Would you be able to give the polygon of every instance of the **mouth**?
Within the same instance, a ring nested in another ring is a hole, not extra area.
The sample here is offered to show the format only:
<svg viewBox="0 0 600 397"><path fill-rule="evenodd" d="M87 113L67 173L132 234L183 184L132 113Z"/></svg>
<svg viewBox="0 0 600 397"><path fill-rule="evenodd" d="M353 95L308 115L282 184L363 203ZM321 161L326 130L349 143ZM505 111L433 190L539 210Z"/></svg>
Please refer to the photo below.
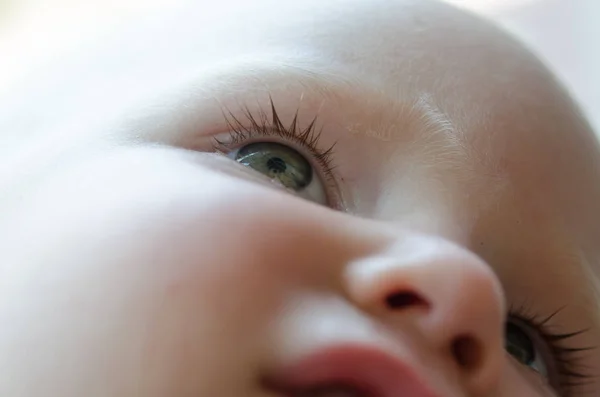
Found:
<svg viewBox="0 0 600 397"><path fill-rule="evenodd" d="M408 364L381 350L371 347L351 345L324 349L299 360L271 377L265 379L265 386L278 397L437 397L441 397L430 389Z"/></svg>

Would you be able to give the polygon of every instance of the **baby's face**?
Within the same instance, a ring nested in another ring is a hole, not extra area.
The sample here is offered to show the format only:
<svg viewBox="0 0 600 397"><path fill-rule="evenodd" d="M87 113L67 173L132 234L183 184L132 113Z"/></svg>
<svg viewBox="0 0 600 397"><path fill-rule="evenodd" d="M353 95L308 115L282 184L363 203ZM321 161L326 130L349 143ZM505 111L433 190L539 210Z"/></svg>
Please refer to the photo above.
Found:
<svg viewBox="0 0 600 397"><path fill-rule="evenodd" d="M600 386L600 323L600 194L598 145L586 122L545 69L517 44L486 23L439 4L422 1L321 1L285 2L264 0L174 6L170 12L136 19L103 42L91 44L84 55L45 70L53 75L31 83L28 100L2 100L12 115L0 121L10 149L3 154L0 275L0 396L28 397L296 397L300 396L435 397L597 396Z"/></svg>

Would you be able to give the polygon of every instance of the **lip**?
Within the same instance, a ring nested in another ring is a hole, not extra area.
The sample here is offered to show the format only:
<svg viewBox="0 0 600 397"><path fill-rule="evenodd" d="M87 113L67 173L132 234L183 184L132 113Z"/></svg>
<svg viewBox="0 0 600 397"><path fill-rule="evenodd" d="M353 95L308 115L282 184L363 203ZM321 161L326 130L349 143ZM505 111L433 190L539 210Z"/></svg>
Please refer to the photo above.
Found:
<svg viewBox="0 0 600 397"><path fill-rule="evenodd" d="M324 349L299 360L291 365L284 368L266 381L267 387L282 397L295 397L313 390L337 386L349 388L358 392L361 397L440 397L431 390L408 364L382 350L369 346L347 345Z"/></svg>

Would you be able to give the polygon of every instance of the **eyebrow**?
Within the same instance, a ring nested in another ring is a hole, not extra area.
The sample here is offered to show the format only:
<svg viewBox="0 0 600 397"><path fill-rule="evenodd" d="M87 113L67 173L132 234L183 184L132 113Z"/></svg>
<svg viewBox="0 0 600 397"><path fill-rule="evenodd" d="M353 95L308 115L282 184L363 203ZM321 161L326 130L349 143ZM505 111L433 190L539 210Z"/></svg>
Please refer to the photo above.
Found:
<svg viewBox="0 0 600 397"><path fill-rule="evenodd" d="M225 64L209 66L180 81L173 91L167 95L172 101L151 106L156 113L129 120L128 130L145 131L140 135L157 137L159 141L170 139L176 134L175 141L179 141L202 130L202 135L223 132L211 127L224 125L223 110L243 106L244 103L256 103L259 96L266 97L276 92L291 91L291 94L277 94L277 106L284 106L288 103L311 101L342 109L352 101L365 103L364 109L375 109L385 115L387 121L371 120L360 129L353 131L351 126L347 126L349 132L364 134L380 140L389 140L402 128L419 130L418 142L434 145L440 159L458 156L464 159L467 155L467 145L447 115L435 103L431 94L400 93L392 96L374 82L368 81L362 76L338 69L331 65L319 65L304 59L298 59L281 56L286 61L268 61L277 57L272 54L259 55L249 58L232 59Z"/></svg>

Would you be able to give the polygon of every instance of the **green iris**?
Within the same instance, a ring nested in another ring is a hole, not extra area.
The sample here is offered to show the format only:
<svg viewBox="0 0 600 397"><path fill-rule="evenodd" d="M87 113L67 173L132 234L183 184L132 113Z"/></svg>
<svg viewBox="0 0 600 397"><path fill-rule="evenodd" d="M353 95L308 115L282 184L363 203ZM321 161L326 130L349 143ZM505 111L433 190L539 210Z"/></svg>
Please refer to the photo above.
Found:
<svg viewBox="0 0 600 397"><path fill-rule="evenodd" d="M247 145L241 148L238 152L235 159L240 163L245 165L278 181L285 187L298 191L302 190L311 183L313 175L312 167L305 157L295 150L285 145L269 142L261 142Z"/></svg>

